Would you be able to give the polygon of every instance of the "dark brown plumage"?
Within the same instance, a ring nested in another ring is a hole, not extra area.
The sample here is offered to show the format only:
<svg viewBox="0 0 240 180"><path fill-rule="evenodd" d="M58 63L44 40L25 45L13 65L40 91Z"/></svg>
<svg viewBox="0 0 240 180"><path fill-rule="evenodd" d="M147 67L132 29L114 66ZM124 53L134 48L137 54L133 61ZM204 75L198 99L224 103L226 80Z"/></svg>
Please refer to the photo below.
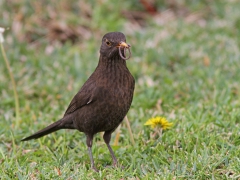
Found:
<svg viewBox="0 0 240 180"><path fill-rule="evenodd" d="M100 56L98 65L93 73L85 83L77 94L73 98L64 115L63 118L30 136L21 141L36 139L60 129L76 129L86 134L86 141L91 162L91 167L97 172L94 162L91 149L93 137L96 133L104 131L105 132L103 137L112 157L114 166L117 166L117 160L109 144L112 132L114 131L123 120L129 109L132 101L134 89L134 79L127 67L125 59L129 59L126 56L126 49L130 50L130 45L126 44L126 39L124 34L119 32L111 32L104 35L100 50Z"/></svg>

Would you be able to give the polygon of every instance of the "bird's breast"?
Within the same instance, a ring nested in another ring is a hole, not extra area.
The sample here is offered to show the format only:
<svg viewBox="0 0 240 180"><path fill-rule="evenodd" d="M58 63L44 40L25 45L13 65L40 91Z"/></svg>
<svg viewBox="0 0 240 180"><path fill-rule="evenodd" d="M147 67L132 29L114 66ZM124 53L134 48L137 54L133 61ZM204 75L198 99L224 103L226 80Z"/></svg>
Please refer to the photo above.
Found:
<svg viewBox="0 0 240 180"><path fill-rule="evenodd" d="M99 125L95 127L102 130L100 131L105 131L109 130L114 129L118 126L126 115L131 105L134 89L134 80L131 74L129 73L125 73L120 76L118 76L115 78L106 78L109 79L103 83L105 84L102 84L104 88L104 93L103 93L100 101L101 101L102 112L99 118L98 124Z"/></svg>
<svg viewBox="0 0 240 180"><path fill-rule="evenodd" d="M130 73L127 68L115 68L115 71L105 69L105 71L102 69L98 69L92 77L93 83L98 88L97 94L97 98L87 106L83 107L85 114L78 115L84 119L79 126L80 130L84 131L84 129L88 129L89 133L95 133L103 131L110 131L115 129L121 122L127 113L130 107L132 101L134 88L134 79Z"/></svg>

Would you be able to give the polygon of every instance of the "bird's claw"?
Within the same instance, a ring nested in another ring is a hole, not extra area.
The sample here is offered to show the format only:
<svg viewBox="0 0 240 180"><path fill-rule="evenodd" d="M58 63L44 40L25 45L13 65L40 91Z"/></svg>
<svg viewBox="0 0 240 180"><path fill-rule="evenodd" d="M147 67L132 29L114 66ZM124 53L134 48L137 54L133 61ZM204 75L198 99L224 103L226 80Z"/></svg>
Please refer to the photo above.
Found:
<svg viewBox="0 0 240 180"><path fill-rule="evenodd" d="M94 172L99 172L99 170L94 166L92 166L92 170L96 171Z"/></svg>
<svg viewBox="0 0 240 180"><path fill-rule="evenodd" d="M119 168L124 169L124 166L118 164L112 163L114 164L105 166L105 168Z"/></svg>

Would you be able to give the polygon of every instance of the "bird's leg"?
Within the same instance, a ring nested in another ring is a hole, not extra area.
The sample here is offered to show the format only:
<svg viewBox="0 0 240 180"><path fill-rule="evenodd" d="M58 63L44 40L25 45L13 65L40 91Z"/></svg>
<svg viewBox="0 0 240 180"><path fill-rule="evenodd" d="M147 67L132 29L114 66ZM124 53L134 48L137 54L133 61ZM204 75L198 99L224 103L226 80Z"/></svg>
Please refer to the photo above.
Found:
<svg viewBox="0 0 240 180"><path fill-rule="evenodd" d="M90 159L91 163L91 167L94 171L98 172L98 170L95 166L93 157L92 152L92 147L93 135L89 134L91 135L87 134L86 137L87 135L86 141L88 148L88 152Z"/></svg>
<svg viewBox="0 0 240 180"><path fill-rule="evenodd" d="M116 167L117 165L117 160L111 147L109 144L110 143L111 135L112 132L105 132L103 137L106 144L108 148L112 158L113 162L113 166Z"/></svg>

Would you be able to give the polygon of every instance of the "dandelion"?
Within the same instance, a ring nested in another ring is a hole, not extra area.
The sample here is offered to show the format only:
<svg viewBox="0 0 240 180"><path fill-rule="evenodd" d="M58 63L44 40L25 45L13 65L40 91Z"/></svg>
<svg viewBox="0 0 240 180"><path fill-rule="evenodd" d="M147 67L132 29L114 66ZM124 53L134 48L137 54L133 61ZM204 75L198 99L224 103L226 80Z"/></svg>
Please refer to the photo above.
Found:
<svg viewBox="0 0 240 180"><path fill-rule="evenodd" d="M162 117L158 117L160 116L157 117L151 118L143 125L150 125L152 128L159 127L164 130L169 129L172 127L173 123L168 122L166 118Z"/></svg>
<svg viewBox="0 0 240 180"><path fill-rule="evenodd" d="M160 137L162 133L162 129L163 130L171 129L171 128L173 125L173 123L168 122L166 118L158 116L157 117L151 118L143 125L147 125L151 126L151 128L155 129L155 132L159 134ZM155 137L155 134L154 135Z"/></svg>

